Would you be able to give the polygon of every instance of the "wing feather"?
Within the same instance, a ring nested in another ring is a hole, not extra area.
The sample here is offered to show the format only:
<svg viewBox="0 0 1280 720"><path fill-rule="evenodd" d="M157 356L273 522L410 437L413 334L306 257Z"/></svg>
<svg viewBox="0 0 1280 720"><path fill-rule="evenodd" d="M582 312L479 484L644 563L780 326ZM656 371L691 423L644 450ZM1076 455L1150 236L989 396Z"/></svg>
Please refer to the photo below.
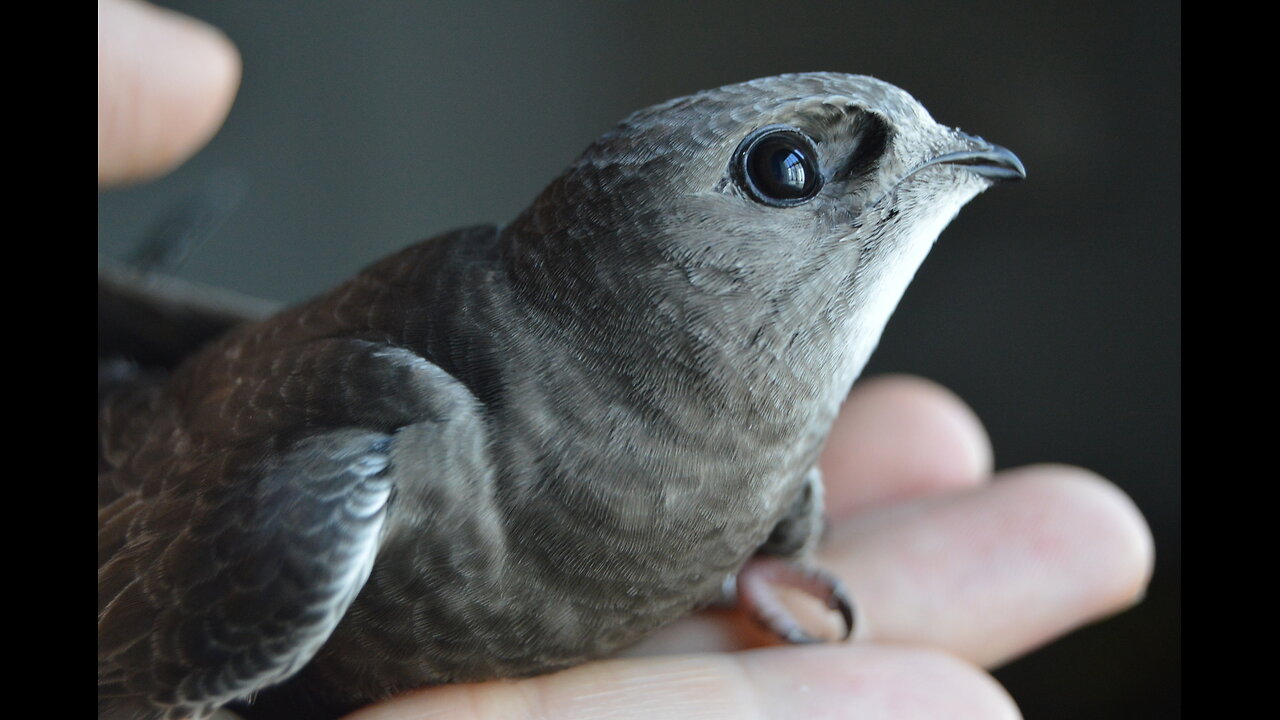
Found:
<svg viewBox="0 0 1280 720"><path fill-rule="evenodd" d="M128 526L128 540L99 568L99 714L199 715L296 673L324 643L368 578L377 550L392 484L386 473L391 436L370 431L342 430L311 435L279 453L260 447L235 451L229 461L205 465L176 486L198 490L154 502L123 505L104 527L113 538ZM226 477L206 475L209 467L232 469Z"/></svg>

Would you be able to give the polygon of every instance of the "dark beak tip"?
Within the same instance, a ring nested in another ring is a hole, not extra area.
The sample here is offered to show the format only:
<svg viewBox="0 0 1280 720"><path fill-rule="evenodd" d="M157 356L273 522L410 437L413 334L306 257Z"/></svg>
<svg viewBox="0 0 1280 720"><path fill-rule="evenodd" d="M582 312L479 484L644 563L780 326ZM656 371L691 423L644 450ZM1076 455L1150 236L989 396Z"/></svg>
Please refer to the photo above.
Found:
<svg viewBox="0 0 1280 720"><path fill-rule="evenodd" d="M1019 158L1011 151L1003 147L985 142L985 147L971 150L949 153L935 159L932 163L942 163L962 166L974 173L990 180L1000 182L1022 180L1027 176L1025 167Z"/></svg>
<svg viewBox="0 0 1280 720"><path fill-rule="evenodd" d="M994 162L983 168L989 171L988 177L1005 181L1026 179L1027 175L1025 167L1019 158L1011 151L1000 146L993 146L990 152Z"/></svg>
<svg viewBox="0 0 1280 720"><path fill-rule="evenodd" d="M1006 148L996 145L991 145L989 149L980 150L973 152L971 157L960 163L968 166L970 170L991 180L1004 182L1022 180L1027 176L1025 167L1019 158L1011 151Z"/></svg>

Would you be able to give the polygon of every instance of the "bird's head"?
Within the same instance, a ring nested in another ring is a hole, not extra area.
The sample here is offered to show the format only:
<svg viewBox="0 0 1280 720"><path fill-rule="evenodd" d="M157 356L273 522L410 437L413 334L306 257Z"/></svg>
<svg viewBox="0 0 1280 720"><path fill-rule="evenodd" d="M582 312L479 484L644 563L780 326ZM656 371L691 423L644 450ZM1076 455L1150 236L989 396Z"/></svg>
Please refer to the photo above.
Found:
<svg viewBox="0 0 1280 720"><path fill-rule="evenodd" d="M997 181L1024 177L1023 165L1009 151L934 121L925 108L901 89L871 77L812 72L765 78L697 93L636 112L594 143L514 224L508 259L550 299L571 315L589 315L615 298L630 306L631 315L656 317L656 322L696 328L698 318L709 318L745 343L795 345L797 334L841 344L843 360L860 370L906 286L942 229L966 202Z"/></svg>

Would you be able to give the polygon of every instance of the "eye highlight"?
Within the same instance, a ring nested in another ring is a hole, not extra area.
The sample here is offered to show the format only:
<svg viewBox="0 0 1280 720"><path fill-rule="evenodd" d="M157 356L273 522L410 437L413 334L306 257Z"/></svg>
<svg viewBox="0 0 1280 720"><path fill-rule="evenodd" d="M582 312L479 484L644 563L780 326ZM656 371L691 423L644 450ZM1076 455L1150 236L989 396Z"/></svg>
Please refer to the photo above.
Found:
<svg viewBox="0 0 1280 720"><path fill-rule="evenodd" d="M817 154L808 138L794 129L785 127L767 127L756 132L742 142L735 157L735 174L741 187L756 201L773 207L787 207L801 204L813 198L821 189L822 179L818 166Z"/></svg>

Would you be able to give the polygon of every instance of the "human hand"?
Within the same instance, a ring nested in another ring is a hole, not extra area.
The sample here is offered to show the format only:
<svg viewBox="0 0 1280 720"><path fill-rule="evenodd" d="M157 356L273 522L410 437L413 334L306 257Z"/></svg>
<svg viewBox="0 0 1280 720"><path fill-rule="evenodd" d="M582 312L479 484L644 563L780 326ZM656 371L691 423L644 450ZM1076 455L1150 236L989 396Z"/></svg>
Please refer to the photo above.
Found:
<svg viewBox="0 0 1280 720"><path fill-rule="evenodd" d="M240 57L227 38L214 28L186 16L133 0L98 0L98 187L145 179L171 170L208 142L228 112L240 79Z"/></svg>
<svg viewBox="0 0 1280 720"><path fill-rule="evenodd" d="M852 643L782 647L739 612L709 611L679 621L617 659L591 663L551 675L522 680L444 686L412 692L349 716L350 720L389 720L412 717L701 718L784 717L1005 718L1019 715L1009 696L980 668L997 666L1085 623L1124 609L1139 600L1150 576L1153 554L1150 532L1133 503L1111 484L1084 470L1062 466L1034 466L992 474L989 440L973 413L948 391L918 378L886 377L861 382L848 399L822 457L830 531L818 562L842 577L858 606L858 630Z"/></svg>

